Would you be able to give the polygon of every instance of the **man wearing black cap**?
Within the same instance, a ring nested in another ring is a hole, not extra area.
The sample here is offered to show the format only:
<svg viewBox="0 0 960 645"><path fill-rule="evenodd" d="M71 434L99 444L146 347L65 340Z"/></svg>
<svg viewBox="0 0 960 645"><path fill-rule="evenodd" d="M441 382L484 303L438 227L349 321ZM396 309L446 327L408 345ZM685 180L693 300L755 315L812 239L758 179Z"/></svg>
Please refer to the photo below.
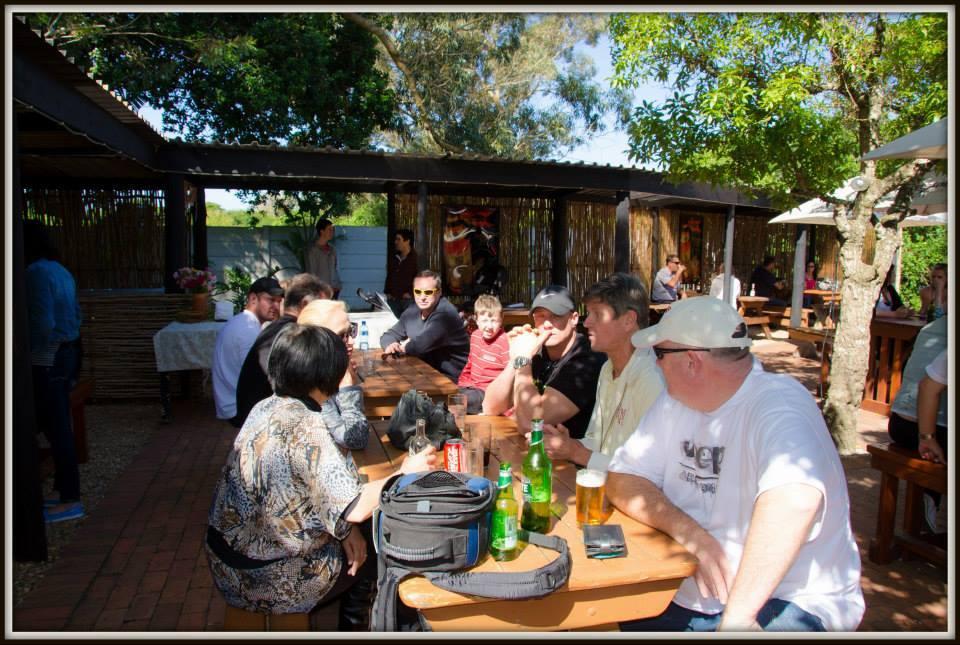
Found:
<svg viewBox="0 0 960 645"><path fill-rule="evenodd" d="M278 318L284 294L284 290L276 279L269 277L263 277L253 282L248 292L246 307L241 313L231 319L220 331L217 337L212 366L213 391L217 418L228 420L232 419L237 415L236 390L242 364L259 333L263 324Z"/></svg>
<svg viewBox="0 0 960 645"><path fill-rule="evenodd" d="M539 292L531 305L535 328L528 325L512 329L508 335L510 342L510 359L506 368L488 387L483 404L484 414L500 415L513 405L518 428L529 429L532 418L542 418L546 424L564 424L573 438L583 438L594 406L598 379L605 355L591 351L589 339L576 331L579 316L569 292L562 286L549 286Z"/></svg>

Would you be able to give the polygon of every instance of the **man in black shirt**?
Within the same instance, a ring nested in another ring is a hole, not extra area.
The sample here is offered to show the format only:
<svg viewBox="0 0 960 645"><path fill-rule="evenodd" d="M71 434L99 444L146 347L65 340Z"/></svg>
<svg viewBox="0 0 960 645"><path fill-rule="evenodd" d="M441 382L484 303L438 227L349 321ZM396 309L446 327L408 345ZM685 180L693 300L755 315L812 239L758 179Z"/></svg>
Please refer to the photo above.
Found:
<svg viewBox="0 0 960 645"><path fill-rule="evenodd" d="M314 299L330 299L333 294L332 287L310 273L302 273L293 277L286 288L282 314L279 318L262 329L242 364L236 390L237 415L229 421L236 427L240 428L256 403L274 394L267 376L267 362L274 339L285 326L296 321L301 309Z"/></svg>
<svg viewBox="0 0 960 645"><path fill-rule="evenodd" d="M768 304L786 306L788 303L776 296L776 291L785 287L785 283L777 278L773 272L776 266L776 262L774 256L765 256L763 263L755 268L751 276L750 280L756 296L761 297L765 297L769 299Z"/></svg>
<svg viewBox="0 0 960 645"><path fill-rule="evenodd" d="M456 383L469 355L470 343L469 336L456 308L441 296L441 278L436 272L425 270L418 273L413 282L414 307L408 307L400 316L398 322L381 336L380 344L385 354L406 354L418 357Z"/></svg>
<svg viewBox="0 0 960 645"><path fill-rule="evenodd" d="M531 419L542 418L546 424L564 423L572 438L580 438L584 436L594 406L598 377L606 355L591 351L589 339L576 331L579 316L568 290L559 286L551 286L542 290L532 302L535 329L527 325L510 330L510 360L505 370L488 386L483 404L484 413L491 415L502 414L512 406L520 430L529 430Z"/></svg>

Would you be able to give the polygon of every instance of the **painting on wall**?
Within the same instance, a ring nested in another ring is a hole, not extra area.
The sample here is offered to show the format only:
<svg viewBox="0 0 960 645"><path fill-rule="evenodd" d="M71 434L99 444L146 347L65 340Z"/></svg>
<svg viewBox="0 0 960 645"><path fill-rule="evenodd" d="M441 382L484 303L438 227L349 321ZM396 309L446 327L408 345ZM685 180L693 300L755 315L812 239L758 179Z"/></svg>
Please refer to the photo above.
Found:
<svg viewBox="0 0 960 645"><path fill-rule="evenodd" d="M704 278L702 267L703 243L703 220L702 216L681 215L679 219L680 229L678 254L681 262L687 267L683 277L683 282L702 282Z"/></svg>
<svg viewBox="0 0 960 645"><path fill-rule="evenodd" d="M483 282L485 274L499 267L498 239L499 235L499 207L448 205L443 208L445 215L443 246L444 264L444 292L450 295L461 295L474 296L479 282Z"/></svg>

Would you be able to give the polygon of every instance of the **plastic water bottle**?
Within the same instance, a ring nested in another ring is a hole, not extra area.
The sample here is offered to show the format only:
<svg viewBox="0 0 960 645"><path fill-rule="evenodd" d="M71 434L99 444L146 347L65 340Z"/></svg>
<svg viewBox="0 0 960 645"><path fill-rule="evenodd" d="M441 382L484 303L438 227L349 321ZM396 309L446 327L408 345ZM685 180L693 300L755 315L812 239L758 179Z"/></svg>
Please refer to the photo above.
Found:
<svg viewBox="0 0 960 645"><path fill-rule="evenodd" d="M359 350L364 352L369 349L369 332L366 321L362 319L360 326L358 337Z"/></svg>
<svg viewBox="0 0 960 645"><path fill-rule="evenodd" d="M748 294L752 297L756 295L755 290L755 284L751 283L750 294Z"/></svg>

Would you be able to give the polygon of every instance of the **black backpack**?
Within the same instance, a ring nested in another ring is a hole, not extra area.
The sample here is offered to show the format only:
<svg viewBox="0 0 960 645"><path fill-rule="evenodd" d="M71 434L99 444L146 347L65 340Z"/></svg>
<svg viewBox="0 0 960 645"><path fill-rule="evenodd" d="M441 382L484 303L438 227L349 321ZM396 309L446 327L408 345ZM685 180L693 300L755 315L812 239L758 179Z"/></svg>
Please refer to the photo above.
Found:
<svg viewBox="0 0 960 645"><path fill-rule="evenodd" d="M524 532L521 538L529 543L555 550L561 554L555 560L535 570L518 573L453 573L472 567L481 561L488 552L490 518L496 496L496 487L487 478L439 470L394 476L385 485L381 493L379 506L373 516L373 539L378 555L378 589L372 612L372 631L396 631L397 592L400 581L415 573L421 574L437 586L451 591L490 598L507 599L541 598L564 585L569 577L571 560L566 541L558 537ZM425 620L420 625L426 629Z"/></svg>
<svg viewBox="0 0 960 645"><path fill-rule="evenodd" d="M429 397L411 389L403 394L392 414L387 432L389 438L393 446L402 450L407 450L409 443L416 431L416 419L421 418L426 419L426 434L438 452L448 438L461 438L461 433L457 427L453 414L449 412L445 404L434 404Z"/></svg>

